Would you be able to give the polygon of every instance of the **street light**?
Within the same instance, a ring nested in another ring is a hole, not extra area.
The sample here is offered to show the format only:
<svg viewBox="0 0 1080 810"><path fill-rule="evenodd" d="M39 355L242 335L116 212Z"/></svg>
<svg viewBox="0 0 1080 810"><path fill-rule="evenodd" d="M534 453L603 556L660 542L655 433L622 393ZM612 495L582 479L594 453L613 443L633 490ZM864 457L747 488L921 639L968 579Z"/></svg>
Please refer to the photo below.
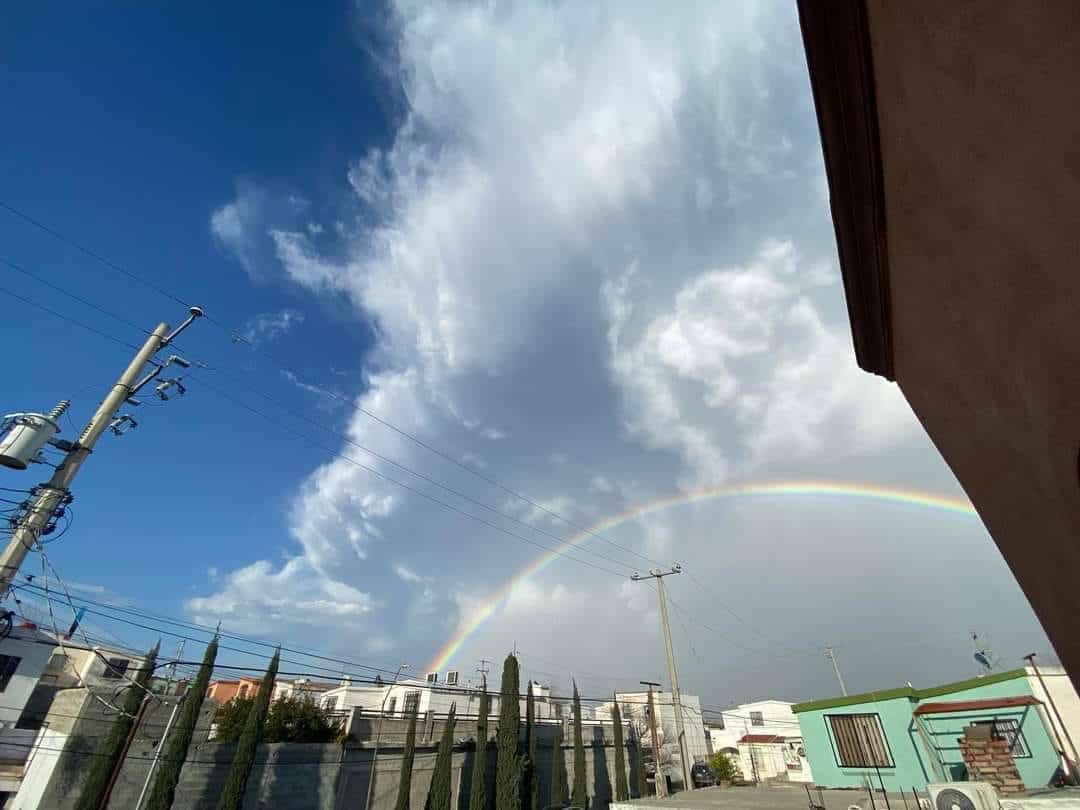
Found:
<svg viewBox="0 0 1080 810"><path fill-rule="evenodd" d="M402 671L409 668L408 664L402 662L399 666L394 678L393 684L387 689L382 701L376 735L371 766L371 771L369 775L367 795L365 805L365 810L369 809L372 801L376 772L377 759L386 704L393 687L397 683Z"/></svg>

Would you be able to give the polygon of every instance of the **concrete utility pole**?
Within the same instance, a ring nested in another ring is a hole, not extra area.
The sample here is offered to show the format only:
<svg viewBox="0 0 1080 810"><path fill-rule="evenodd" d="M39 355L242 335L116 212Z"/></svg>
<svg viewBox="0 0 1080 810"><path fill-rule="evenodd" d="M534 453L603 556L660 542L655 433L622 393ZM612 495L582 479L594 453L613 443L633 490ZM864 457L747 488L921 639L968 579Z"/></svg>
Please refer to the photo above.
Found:
<svg viewBox="0 0 1080 810"><path fill-rule="evenodd" d="M655 707L653 699L653 687L661 684L654 682L641 681L640 684L648 686L648 705L654 763L654 784L657 798L666 798L666 779L664 779L660 769L660 754Z"/></svg>
<svg viewBox="0 0 1080 810"><path fill-rule="evenodd" d="M840 689L843 696L847 696L848 693L840 671L834 650L831 646L826 646L824 656L831 660L834 671L839 684Z"/></svg>
<svg viewBox="0 0 1080 810"><path fill-rule="evenodd" d="M124 402L159 374L165 365L156 364L155 370L139 381L139 377L148 362L203 313L199 307L190 307L188 318L170 334L168 324L161 322L148 338L104 399L78 439L66 449L66 455L47 483L41 485L39 493L16 527L6 548L0 556L0 599L6 597L26 555L33 548L61 505L69 497L69 487L102 434L113 422L118 410ZM188 365L182 358L174 358L181 365Z"/></svg>
<svg viewBox="0 0 1080 810"><path fill-rule="evenodd" d="M667 571L656 569L650 570L648 576L656 580L659 599L661 619L664 633L676 728L682 769L684 790L694 790L691 774L691 768L686 741L683 712L671 637L663 577L681 573L681 566L677 564ZM639 581L645 578L635 572L630 578L634 581Z"/></svg>

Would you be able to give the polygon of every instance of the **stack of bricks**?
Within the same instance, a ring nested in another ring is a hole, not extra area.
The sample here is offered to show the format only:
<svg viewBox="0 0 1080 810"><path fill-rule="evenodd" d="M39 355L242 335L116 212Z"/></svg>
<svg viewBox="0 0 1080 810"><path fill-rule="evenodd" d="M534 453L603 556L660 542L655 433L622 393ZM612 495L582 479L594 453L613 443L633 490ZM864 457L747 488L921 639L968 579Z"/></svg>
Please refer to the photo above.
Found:
<svg viewBox="0 0 1080 810"><path fill-rule="evenodd" d="M1015 794L1025 792L1025 787L1008 748L1008 742L1002 739L959 739L959 744L963 759L968 772L968 778L972 781L981 781L991 784L1000 794Z"/></svg>

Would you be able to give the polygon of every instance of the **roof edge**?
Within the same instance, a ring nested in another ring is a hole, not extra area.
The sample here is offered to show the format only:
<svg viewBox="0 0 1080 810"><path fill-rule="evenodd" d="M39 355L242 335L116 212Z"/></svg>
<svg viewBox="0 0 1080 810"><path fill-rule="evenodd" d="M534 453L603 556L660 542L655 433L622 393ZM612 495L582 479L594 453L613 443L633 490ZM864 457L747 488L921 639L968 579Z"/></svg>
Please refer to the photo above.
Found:
<svg viewBox="0 0 1080 810"><path fill-rule="evenodd" d="M869 21L865 0L835 0L826 4L815 0L798 0L799 17L825 161L835 235L857 362L865 370L894 381L891 315L886 237L885 199Z"/></svg>
<svg viewBox="0 0 1080 810"><path fill-rule="evenodd" d="M797 713L903 698L918 701L991 684L1027 677L1026 669L1020 668L999 673L957 681L923 689L916 689L909 687L903 687L873 692L866 692L853 695L809 701L792 705L792 712Z"/></svg>

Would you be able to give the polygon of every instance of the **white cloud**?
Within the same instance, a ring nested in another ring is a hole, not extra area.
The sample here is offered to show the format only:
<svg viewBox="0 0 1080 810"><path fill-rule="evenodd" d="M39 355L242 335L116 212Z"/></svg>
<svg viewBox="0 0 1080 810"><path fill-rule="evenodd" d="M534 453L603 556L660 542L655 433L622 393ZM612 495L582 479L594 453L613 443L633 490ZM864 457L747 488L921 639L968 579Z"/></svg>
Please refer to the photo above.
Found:
<svg viewBox="0 0 1080 810"><path fill-rule="evenodd" d="M838 279L817 133L795 12L788 3L630 3L477 5L396 3L394 37L407 110L385 150L356 145L359 157L347 170L359 213L343 211L331 232L312 234L302 207L249 187L215 213L210 227L250 272L271 272L316 296L343 297L378 335L347 430L349 438L410 466L462 493L564 537L581 531L513 498L513 489L578 523L692 486L754 476L870 478L915 486L956 487L893 386L857 371ZM238 621L258 621L269 592L316 604L332 589L348 588L351 604L393 603L395 621L362 623L356 638L392 637L417 661L439 648L454 625L542 552L453 511L454 507L521 534L530 531L349 447L347 454L444 502L442 507L338 459L309 475L288 512L297 555L278 568L263 560L236 571L199 608L222 606ZM770 502L745 521L741 510L718 502L680 507L604 531L622 546L665 560L676 557L790 644L805 647L865 604L855 603L840 549L899 578L919 559L899 537L930 538L941 526L919 517L866 512L837 507L824 518L803 503L789 526L779 519L789 512ZM555 562L518 590L460 653L500 655L517 642L604 669L604 650L639 648L652 623L654 592L573 563ZM377 415L457 460L484 454L483 481L368 417ZM969 544L967 564L1000 582L1001 561ZM404 555L438 574L438 582L411 582L394 568ZM602 551L637 567L645 562L592 537L574 552ZM707 659L690 667L704 679L729 649L710 652L705 641L695 646ZM702 617L717 612L714 596L691 595L671 586ZM736 672L738 689L783 683ZM655 648L619 667L647 671ZM907 615L892 603L883 633ZM853 538L891 536L895 542L855 545Z"/></svg>
<svg viewBox="0 0 1080 810"><path fill-rule="evenodd" d="M401 564L399 564L394 567L395 574L404 582L414 584L426 581L426 578L418 574L410 568Z"/></svg>
<svg viewBox="0 0 1080 810"><path fill-rule="evenodd" d="M272 341L285 334L304 321L304 314L294 309L286 309L258 314L246 322L240 334L249 343L256 345Z"/></svg>

